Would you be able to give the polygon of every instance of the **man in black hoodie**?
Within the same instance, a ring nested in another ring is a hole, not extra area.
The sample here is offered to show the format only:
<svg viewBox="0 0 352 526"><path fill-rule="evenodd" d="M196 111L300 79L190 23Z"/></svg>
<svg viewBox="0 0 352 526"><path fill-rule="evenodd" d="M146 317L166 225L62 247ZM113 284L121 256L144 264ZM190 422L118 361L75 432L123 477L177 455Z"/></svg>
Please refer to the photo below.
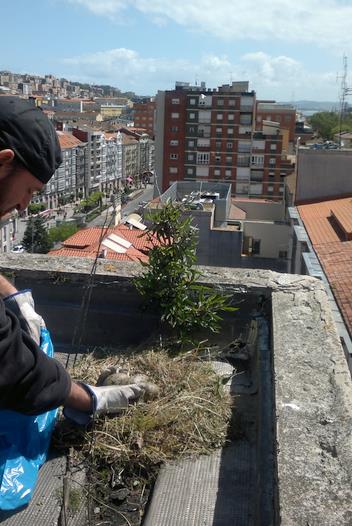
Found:
<svg viewBox="0 0 352 526"><path fill-rule="evenodd" d="M40 349L40 327L44 325L42 318L35 312L33 300L30 291L19 291L0 274L0 408L13 410L26 414L38 414L50 409L63 405L65 415L81 424L88 423L92 414L112 413L127 406L129 402L138 399L149 387L144 384L131 384L126 386L96 387L72 381L69 375L59 362L46 356ZM22 211L28 206L33 193L42 189L62 162L61 152L55 129L42 111L25 100L15 97L1 96L0 101L0 219L15 209Z"/></svg>

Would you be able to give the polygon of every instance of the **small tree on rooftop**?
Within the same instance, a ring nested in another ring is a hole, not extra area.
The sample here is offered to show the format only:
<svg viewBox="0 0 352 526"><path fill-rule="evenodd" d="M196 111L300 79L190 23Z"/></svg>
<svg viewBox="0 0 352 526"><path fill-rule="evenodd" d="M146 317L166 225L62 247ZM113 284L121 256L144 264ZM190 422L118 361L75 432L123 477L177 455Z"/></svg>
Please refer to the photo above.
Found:
<svg viewBox="0 0 352 526"><path fill-rule="evenodd" d="M177 337L181 342L185 342L192 332L203 328L215 332L219 331L222 318L220 312L237 310L228 305L229 298L216 292L211 288L197 282L201 276L201 272L194 267L196 260L197 229L192 226L192 218L184 215L184 210L176 204L168 202L162 209L156 212L152 219L152 225L148 234L150 241L155 244L148 254L149 258L149 263L142 263L144 270L135 280L136 287L143 297L145 307L153 309L159 314L161 322L174 329Z"/></svg>

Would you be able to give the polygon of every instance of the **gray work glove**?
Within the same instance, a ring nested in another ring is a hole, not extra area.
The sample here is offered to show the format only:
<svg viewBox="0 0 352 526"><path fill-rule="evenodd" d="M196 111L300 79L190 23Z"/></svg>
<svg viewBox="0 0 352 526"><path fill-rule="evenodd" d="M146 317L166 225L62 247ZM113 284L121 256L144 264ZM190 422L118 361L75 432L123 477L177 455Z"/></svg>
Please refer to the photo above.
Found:
<svg viewBox="0 0 352 526"><path fill-rule="evenodd" d="M20 322L22 329L29 334L36 343L40 346L40 338L41 328L45 328L45 323L42 317L36 313L34 306L34 302L31 291L30 289L24 289L4 298L5 306L17 316Z"/></svg>
<svg viewBox="0 0 352 526"><path fill-rule="evenodd" d="M134 402L141 398L145 392L144 388L137 384L113 386L108 386L94 387L87 384L81 383L82 387L87 390L92 397L93 405L93 411L91 414L68 407L64 408L63 413L65 417L80 425L88 425L92 419L93 415L96 416L107 414L115 414L128 407L129 403Z"/></svg>

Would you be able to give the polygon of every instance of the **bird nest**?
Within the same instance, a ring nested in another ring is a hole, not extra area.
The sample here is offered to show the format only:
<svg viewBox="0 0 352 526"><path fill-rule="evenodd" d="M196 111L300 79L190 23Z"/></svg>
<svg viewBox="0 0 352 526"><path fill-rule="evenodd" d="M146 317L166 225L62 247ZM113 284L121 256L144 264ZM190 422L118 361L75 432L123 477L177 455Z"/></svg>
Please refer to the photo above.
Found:
<svg viewBox="0 0 352 526"><path fill-rule="evenodd" d="M127 357L112 355L99 358L96 353L86 355L80 360L71 373L73 377L95 386L102 370L113 366L127 369L129 375L144 374L160 388L156 399L141 401L131 405L119 415L97 418L90 429L82 430L66 423L60 426L54 437L54 445L61 447L73 448L80 459L88 459L92 470L95 474L97 482L113 489L117 485L129 486L143 484L151 485L162 463L196 455L206 454L225 445L231 414L231 403L230 396L224 388L221 378L214 372L210 363L187 357L170 357L167 352L151 350L137 355Z"/></svg>

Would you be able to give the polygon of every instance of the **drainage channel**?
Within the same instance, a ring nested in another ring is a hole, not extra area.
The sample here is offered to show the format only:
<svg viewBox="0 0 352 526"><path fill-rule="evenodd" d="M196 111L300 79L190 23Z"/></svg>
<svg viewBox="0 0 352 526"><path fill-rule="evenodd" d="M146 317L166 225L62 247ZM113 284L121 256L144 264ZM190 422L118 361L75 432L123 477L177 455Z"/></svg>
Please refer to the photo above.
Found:
<svg viewBox="0 0 352 526"><path fill-rule="evenodd" d="M253 315L248 335L247 346L239 352L234 352L227 358L237 371L229 387L234 399L234 407L229 432L230 445L210 455L164 466L159 474L143 526L269 526L275 525L274 500L275 461L274 442L272 353L271 353L269 324L266 316L261 312Z"/></svg>

